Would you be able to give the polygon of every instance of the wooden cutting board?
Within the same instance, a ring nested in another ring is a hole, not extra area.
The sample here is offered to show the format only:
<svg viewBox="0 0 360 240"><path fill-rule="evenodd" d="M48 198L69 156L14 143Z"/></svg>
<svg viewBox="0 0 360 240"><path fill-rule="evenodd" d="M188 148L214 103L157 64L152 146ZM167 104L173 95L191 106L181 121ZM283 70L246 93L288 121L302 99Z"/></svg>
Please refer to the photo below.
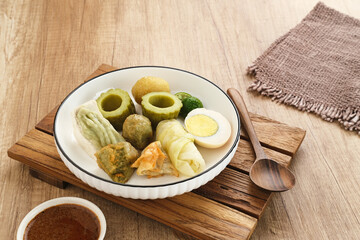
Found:
<svg viewBox="0 0 360 240"><path fill-rule="evenodd" d="M56 107L30 131L11 147L8 151L8 156L30 166L32 176L39 178L58 187L65 187L66 183L75 185L165 224L179 231L200 239L248 239L251 235L272 194L271 192L259 188L251 182L248 173L251 165L255 159L254 153L245 131L243 130L238 148L234 157L231 162L221 174L205 185L191 192L170 198L153 200L137 200L118 197L99 191L87 185L70 172L58 155L53 138L53 123L57 108ZM269 157L277 160L288 167L305 136L305 131L299 128L289 126L262 116L250 113L253 124L266 153ZM99 75L117 69L111 66L102 64L87 80Z"/></svg>

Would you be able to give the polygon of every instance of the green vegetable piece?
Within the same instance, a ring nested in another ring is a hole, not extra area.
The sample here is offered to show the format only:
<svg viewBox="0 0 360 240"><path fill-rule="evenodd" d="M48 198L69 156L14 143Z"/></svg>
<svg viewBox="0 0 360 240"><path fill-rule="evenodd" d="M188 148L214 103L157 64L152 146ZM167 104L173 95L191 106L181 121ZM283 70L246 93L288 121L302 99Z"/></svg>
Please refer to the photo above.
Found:
<svg viewBox="0 0 360 240"><path fill-rule="evenodd" d="M109 120L116 130L121 131L122 129L123 123L128 116L135 113L135 106L127 92L121 89L111 89L106 92L101 94L97 100L98 107L101 113L105 118Z"/></svg>
<svg viewBox="0 0 360 240"><path fill-rule="evenodd" d="M183 107L181 108L180 115L181 116L185 118L186 117L188 113L194 109L199 108L203 108L203 105L201 101L197 98L193 96L186 98L182 101Z"/></svg>
<svg viewBox="0 0 360 240"><path fill-rule="evenodd" d="M182 104L180 100L174 95L170 93L166 92L152 92L147 94L142 97L142 103L141 101L143 115L150 119L152 124L155 128L160 121L170 119L177 118L179 114Z"/></svg>
<svg viewBox="0 0 360 240"><path fill-rule="evenodd" d="M174 95L176 96L182 101L186 98L190 97L192 96L188 93L184 92L179 92Z"/></svg>

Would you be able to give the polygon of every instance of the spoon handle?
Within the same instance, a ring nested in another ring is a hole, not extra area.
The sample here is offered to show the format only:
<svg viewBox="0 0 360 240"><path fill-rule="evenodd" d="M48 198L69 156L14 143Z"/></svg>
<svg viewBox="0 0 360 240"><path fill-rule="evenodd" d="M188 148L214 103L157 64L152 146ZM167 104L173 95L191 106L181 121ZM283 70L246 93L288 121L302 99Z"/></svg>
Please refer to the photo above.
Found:
<svg viewBox="0 0 360 240"><path fill-rule="evenodd" d="M258 139L251 121L244 101L238 90L237 90L233 88L229 88L227 91L228 94L234 102L239 112L241 117L241 121L243 124L248 134L252 144L254 150L256 155L256 161L260 159L264 159L267 158L267 157Z"/></svg>

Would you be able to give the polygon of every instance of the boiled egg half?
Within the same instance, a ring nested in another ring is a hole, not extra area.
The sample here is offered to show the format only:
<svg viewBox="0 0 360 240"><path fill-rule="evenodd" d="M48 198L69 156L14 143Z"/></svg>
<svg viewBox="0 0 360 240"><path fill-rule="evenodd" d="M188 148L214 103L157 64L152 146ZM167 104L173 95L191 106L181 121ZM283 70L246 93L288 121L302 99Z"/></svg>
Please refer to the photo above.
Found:
<svg viewBox="0 0 360 240"><path fill-rule="evenodd" d="M216 111L210 110L203 108L197 108L188 113L187 117L185 119L184 123L186 130L194 136L195 142L197 145L207 148L217 148L223 146L227 142L230 137L231 133L231 127L229 122L223 115Z"/></svg>

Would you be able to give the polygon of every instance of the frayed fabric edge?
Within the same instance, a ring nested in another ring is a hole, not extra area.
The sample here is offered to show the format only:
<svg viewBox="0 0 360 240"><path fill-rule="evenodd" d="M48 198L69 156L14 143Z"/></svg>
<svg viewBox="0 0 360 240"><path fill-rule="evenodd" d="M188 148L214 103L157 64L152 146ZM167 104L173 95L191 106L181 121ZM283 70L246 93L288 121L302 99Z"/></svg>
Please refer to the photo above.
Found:
<svg viewBox="0 0 360 240"><path fill-rule="evenodd" d="M257 79L249 86L248 91L257 91L262 95L270 97L273 101L296 107L300 110L309 112L314 113L318 115L323 119L327 121L332 122L336 120L340 123L343 128L350 131L356 131L360 136L360 109L351 107L344 109L339 107L317 102L316 101L308 100L302 97L268 85ZM258 69L255 64L247 68L248 74L255 76Z"/></svg>

